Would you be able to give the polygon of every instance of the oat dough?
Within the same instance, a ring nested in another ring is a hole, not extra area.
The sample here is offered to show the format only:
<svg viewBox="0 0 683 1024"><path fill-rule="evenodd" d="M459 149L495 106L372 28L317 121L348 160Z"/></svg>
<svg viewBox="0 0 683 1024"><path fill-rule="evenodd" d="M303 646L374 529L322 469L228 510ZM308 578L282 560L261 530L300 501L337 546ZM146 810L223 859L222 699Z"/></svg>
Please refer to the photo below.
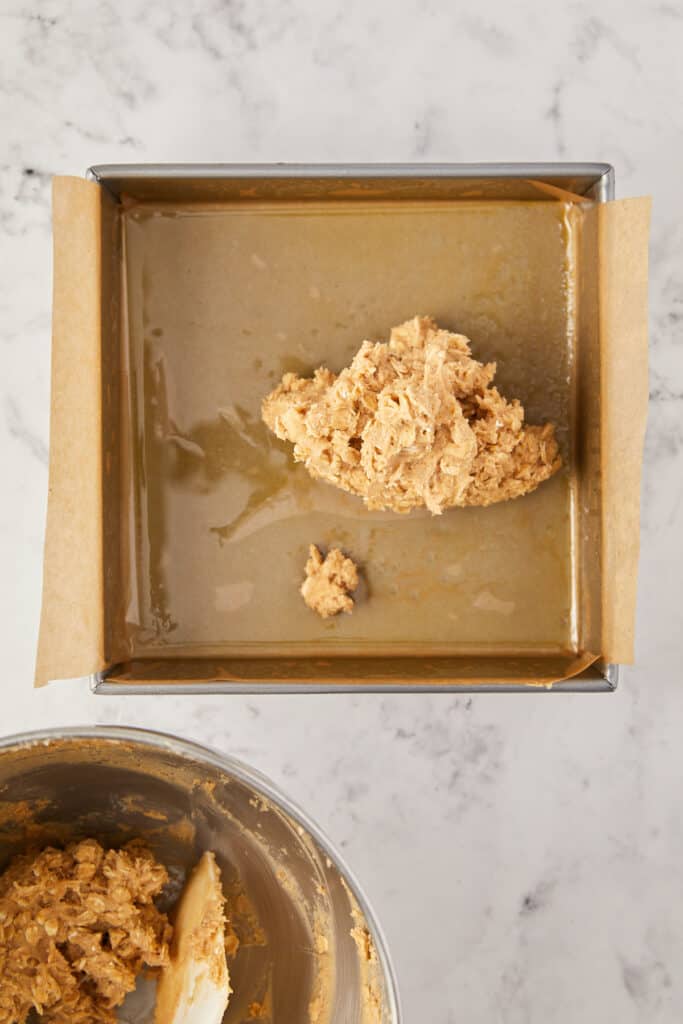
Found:
<svg viewBox="0 0 683 1024"><path fill-rule="evenodd" d="M336 375L323 366L309 379L288 373L262 404L262 418L277 437L294 445L294 460L303 462L311 475L362 497L369 510L392 510L401 514L425 505L435 515L452 506L487 505L529 493L561 467L553 425L525 426L524 409L517 400L507 401L492 384L497 364L483 364L472 358L468 338L439 328L432 318L418 316L391 330L389 343L363 342L351 365Z"/></svg>
<svg viewBox="0 0 683 1024"><path fill-rule="evenodd" d="M307 606L324 618L331 617L342 611L349 613L353 610L354 602L350 594L358 585L359 579L356 564L336 548L331 548L324 559L317 546L311 545L309 549L309 557L305 567L306 578L301 588L301 593Z"/></svg>
<svg viewBox="0 0 683 1024"><path fill-rule="evenodd" d="M167 871L138 840L118 850L104 850L96 840L87 839L60 850L48 847L37 854L16 857L0 877L0 1024L23 1024L33 1008L42 1021L56 1024L112 1024L116 1021L115 1009L135 986L136 976L144 966L155 968L168 964L171 929L166 917L152 903L168 880Z"/></svg>

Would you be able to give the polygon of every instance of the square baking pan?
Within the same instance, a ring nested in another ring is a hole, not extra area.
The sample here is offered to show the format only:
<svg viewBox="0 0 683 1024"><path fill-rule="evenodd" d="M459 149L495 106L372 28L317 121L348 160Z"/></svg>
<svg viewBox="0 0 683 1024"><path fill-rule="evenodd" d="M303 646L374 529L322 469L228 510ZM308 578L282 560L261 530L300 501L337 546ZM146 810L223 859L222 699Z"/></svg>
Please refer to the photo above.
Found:
<svg viewBox="0 0 683 1024"><path fill-rule="evenodd" d="M38 681L89 673L95 692L232 692L413 689L492 690L611 690L632 649L646 354L646 201L614 202L613 170L604 164L531 165L345 165L97 166L86 177L56 181L51 487ZM469 335L476 359L498 362L497 386L523 403L529 422L555 422L564 468L530 496L487 508L454 509L438 518L421 511L407 516L367 512L359 500L312 479L260 422L260 402L288 369L307 374L323 363L338 372L366 337L385 340L391 327L417 313L430 313L444 326ZM353 615L318 622L297 596L308 544L339 545L359 560L366 580Z"/></svg>

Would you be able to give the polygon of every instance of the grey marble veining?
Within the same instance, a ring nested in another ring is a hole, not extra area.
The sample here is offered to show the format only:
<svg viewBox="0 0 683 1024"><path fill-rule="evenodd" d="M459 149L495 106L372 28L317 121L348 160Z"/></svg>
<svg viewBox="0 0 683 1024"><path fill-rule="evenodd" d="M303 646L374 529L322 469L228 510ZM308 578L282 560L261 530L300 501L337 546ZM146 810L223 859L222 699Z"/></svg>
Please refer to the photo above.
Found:
<svg viewBox="0 0 683 1024"><path fill-rule="evenodd" d="M447 4L438 0L285 2L94 0L7 0L0 6L0 245L0 449L4 474L0 512L0 616L4 657L0 725L3 733L54 724L96 721L147 725L184 734L240 756L269 774L320 821L357 871L383 921L398 971L407 1020L440 1024L583 1024L595 1021L676 1024L683 1013L681 894L683 890L683 805L681 800L683 696L681 581L683 572L683 207L679 169L683 158L683 11L678 3L639 2L546 4L536 0ZM618 195L654 194L651 269L651 404L646 446L636 665L613 696L331 696L212 699L94 698L72 683L36 693L30 687L39 607L48 446L50 271L49 183L52 173L81 173L93 162L275 160L605 160L616 165Z"/></svg>

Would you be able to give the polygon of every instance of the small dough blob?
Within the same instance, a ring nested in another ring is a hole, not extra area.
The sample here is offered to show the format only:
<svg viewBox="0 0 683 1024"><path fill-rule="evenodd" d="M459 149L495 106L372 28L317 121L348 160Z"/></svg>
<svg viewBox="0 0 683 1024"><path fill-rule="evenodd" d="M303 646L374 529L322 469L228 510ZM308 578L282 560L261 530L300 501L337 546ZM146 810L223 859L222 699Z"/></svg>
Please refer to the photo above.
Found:
<svg viewBox="0 0 683 1024"><path fill-rule="evenodd" d="M524 426L524 409L517 400L507 401L492 384L496 363L483 364L472 358L468 338L439 328L432 318L417 316L392 330L388 344L365 341L349 366L336 375L323 366L309 379L288 373L262 404L262 419L278 438L294 444L294 460L303 462L311 475L361 497L369 509L404 513L425 505L434 515L451 506L486 505L527 494L558 470L561 464L553 425Z"/></svg>
<svg viewBox="0 0 683 1024"><path fill-rule="evenodd" d="M95 839L87 839L60 850L49 847L36 854L18 855L0 877L0 1021L10 1024L24 1024L32 1009L48 1024L115 1024L116 1008L135 987L135 978L143 967L159 968L169 962L169 944L172 930L165 915L158 911L153 902L169 878L166 870L140 841L133 841L119 850L105 850Z"/></svg>
<svg viewBox="0 0 683 1024"><path fill-rule="evenodd" d="M323 618L328 618L342 612L351 613L355 604L350 594L358 585L359 580L357 566L337 548L331 548L324 559L317 546L311 545L309 549L309 557L305 567L306 578L301 588L301 593L307 606Z"/></svg>

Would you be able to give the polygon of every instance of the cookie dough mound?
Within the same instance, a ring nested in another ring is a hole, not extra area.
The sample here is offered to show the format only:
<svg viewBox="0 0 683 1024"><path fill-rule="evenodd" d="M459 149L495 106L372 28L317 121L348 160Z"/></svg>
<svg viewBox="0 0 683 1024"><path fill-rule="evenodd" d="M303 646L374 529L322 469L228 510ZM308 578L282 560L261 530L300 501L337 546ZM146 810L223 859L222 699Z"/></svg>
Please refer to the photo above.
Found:
<svg viewBox="0 0 683 1024"><path fill-rule="evenodd" d="M262 404L262 419L278 438L294 444L294 460L303 462L311 475L361 497L370 510L389 510L403 514L421 506L438 515L450 506L486 505L529 493L561 467L553 425L524 426L524 409L517 400L507 401L492 384L497 366L472 359L469 339L442 329L430 317L415 317L392 330L388 344L364 341L350 365L336 376L326 368L319 368L311 379L288 373Z"/></svg>
<svg viewBox="0 0 683 1024"><path fill-rule="evenodd" d="M0 877L0 1022L24 1024L32 1009L48 1024L116 1024L116 1008L134 988L136 976L144 966L156 968L168 964L171 928L166 917L152 903L168 880L167 871L140 842L129 843L120 850L104 850L98 842L89 838L60 850L49 847L36 854L16 857Z"/></svg>
<svg viewBox="0 0 683 1024"><path fill-rule="evenodd" d="M317 546L311 545L309 549L309 558L305 566L306 578L301 588L301 593L307 606L323 618L331 617L342 611L351 613L355 604L350 594L358 585L359 579L356 564L336 548L331 548L324 559Z"/></svg>

